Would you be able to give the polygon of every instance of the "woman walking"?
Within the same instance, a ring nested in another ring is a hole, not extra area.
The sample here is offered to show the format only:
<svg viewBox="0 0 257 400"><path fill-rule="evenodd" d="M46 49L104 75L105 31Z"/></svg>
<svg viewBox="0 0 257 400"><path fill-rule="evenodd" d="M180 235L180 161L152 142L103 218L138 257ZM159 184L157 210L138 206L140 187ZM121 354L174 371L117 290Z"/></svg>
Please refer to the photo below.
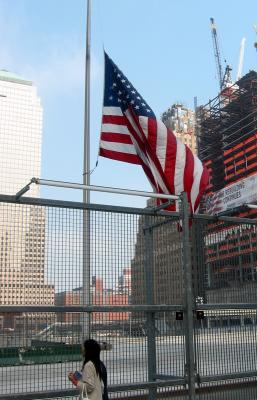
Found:
<svg viewBox="0 0 257 400"><path fill-rule="evenodd" d="M101 349L99 343L92 339L87 339L84 343L82 350L84 358L82 369L82 375L76 371L75 373L69 373L68 377L71 382L76 385L80 392L80 399L87 398L91 400L102 400L102 395L104 386L103 383L103 376L100 357L100 353Z"/></svg>

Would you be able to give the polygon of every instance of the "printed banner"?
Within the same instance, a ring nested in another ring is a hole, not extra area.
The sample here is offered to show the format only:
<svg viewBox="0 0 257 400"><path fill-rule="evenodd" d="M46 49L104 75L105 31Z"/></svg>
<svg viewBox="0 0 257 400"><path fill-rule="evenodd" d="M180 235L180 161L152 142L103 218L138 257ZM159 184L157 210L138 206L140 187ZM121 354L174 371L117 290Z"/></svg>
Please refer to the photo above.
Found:
<svg viewBox="0 0 257 400"><path fill-rule="evenodd" d="M240 206L246 203L252 203L252 204L257 202L257 174L253 175L226 187L216 192L211 196L206 199L206 212L211 215L214 215Z"/></svg>

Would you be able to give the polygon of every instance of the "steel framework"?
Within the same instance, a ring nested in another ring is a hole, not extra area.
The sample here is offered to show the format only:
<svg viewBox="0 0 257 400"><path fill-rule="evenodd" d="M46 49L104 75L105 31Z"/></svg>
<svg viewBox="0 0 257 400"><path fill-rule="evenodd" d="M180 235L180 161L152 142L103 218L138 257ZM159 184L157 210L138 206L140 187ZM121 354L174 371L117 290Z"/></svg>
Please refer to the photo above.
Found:
<svg viewBox="0 0 257 400"><path fill-rule="evenodd" d="M207 194L213 193L243 178L256 173L257 169L257 154L256 150L257 140L257 72L251 71L236 83L226 88L216 97L197 109L197 115L199 138L199 157L203 161L209 170L211 179L207 190ZM257 214L253 211L249 212L249 210L241 216Z"/></svg>

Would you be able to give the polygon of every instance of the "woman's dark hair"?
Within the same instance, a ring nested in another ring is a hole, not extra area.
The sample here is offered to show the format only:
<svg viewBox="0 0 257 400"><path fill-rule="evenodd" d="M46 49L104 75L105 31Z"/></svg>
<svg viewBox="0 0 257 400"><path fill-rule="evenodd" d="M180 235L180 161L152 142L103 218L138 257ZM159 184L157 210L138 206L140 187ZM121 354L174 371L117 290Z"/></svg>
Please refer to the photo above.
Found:
<svg viewBox="0 0 257 400"><path fill-rule="evenodd" d="M102 379L101 363L100 358L100 353L101 349L99 343L93 339L89 339L84 341L84 349L85 355L84 357L83 368L88 361L90 361L94 364L96 371L97 375Z"/></svg>

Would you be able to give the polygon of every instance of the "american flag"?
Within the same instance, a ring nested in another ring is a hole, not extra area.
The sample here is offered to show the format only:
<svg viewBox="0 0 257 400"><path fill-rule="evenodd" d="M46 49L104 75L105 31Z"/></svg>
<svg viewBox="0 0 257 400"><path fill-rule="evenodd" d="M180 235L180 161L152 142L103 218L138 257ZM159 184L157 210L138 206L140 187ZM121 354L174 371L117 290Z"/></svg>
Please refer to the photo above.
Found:
<svg viewBox="0 0 257 400"><path fill-rule="evenodd" d="M105 52L105 82L103 112L99 154L104 157L135 164L141 164L153 188L157 193L174 194L179 195L183 190L187 192L192 212L197 212L200 200L208 181L208 172L201 162L164 124L161 120L157 120L154 112L126 77ZM177 209L176 205L171 209Z"/></svg>
<svg viewBox="0 0 257 400"><path fill-rule="evenodd" d="M205 201L206 211L207 213L211 215L215 215L219 213L220 212L225 210L223 202L224 195L224 191L220 190L221 191L216 192L213 194L208 196Z"/></svg>

